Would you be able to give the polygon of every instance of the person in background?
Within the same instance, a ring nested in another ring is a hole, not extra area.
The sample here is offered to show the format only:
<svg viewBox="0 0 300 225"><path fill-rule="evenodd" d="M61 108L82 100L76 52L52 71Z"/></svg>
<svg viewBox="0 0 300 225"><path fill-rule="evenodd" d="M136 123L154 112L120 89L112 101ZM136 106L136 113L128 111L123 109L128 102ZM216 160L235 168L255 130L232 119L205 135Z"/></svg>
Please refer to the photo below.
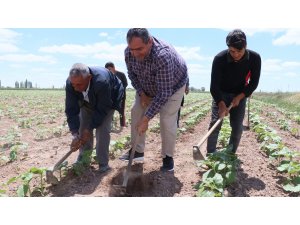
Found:
<svg viewBox="0 0 300 225"><path fill-rule="evenodd" d="M72 133L73 139L71 143L71 148L74 151L80 150L77 161L81 161L84 150L93 150L93 129L96 129L96 152L99 165L99 172L103 173L111 169L108 164L109 158L109 149L111 125L114 110L120 111L124 90L122 82L108 70L102 67L89 67L81 63L76 63L70 69L68 78L66 82L66 94L65 111L70 132Z"/></svg>
<svg viewBox="0 0 300 225"><path fill-rule="evenodd" d="M212 66L210 92L213 98L212 105L212 114L209 128L211 128L218 119L230 114L230 125L232 129L229 143L232 147L232 151L236 153L242 135L243 125L242 125L245 113L246 102L246 98L250 96L256 89L259 83L261 68L261 58L259 54L254 51L247 49L247 42L245 33L241 29L236 29L229 33L226 38L226 42L228 49L222 51L214 57ZM218 136L222 125L222 121L211 134L208 138L207 143L207 153L213 153L216 151L216 147ZM228 109L231 104L232 106L230 112Z"/></svg>
<svg viewBox="0 0 300 225"><path fill-rule="evenodd" d="M123 85L124 89L124 93L122 103L122 107L120 113L120 125L121 127L125 127L126 125L125 113L126 93L126 88L128 85L127 79L124 73L121 72L116 70L115 67L114 63L110 62L108 62L105 64L105 68L107 68L109 70L116 76L120 79Z"/></svg>
<svg viewBox="0 0 300 225"><path fill-rule="evenodd" d="M128 46L125 50L125 60L128 71L128 76L132 83L132 86L136 89L135 101L131 111L131 139L132 145L137 141L136 150L134 156L135 161L144 159L145 137L145 132L147 131L149 122L156 114L160 113L160 130L162 142L161 153L163 160L161 171L168 172L174 171L174 160L173 160L175 148L177 127L177 115L186 87L188 76L186 63L183 59L172 46L150 35L147 29L143 28L133 28L128 30L127 35L127 42ZM132 149L119 158L122 160L128 160Z"/></svg>

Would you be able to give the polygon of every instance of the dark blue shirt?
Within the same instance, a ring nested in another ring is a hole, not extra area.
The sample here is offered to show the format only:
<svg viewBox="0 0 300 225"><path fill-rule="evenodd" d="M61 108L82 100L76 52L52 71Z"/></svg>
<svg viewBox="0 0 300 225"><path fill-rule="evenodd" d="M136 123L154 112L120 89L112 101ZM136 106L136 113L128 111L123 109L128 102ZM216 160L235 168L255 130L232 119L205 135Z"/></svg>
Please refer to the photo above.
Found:
<svg viewBox="0 0 300 225"><path fill-rule="evenodd" d="M120 80L109 71L102 67L89 67L92 76L88 93L89 102L84 101L82 92L75 91L69 79L67 79L66 84L66 94L65 111L67 118L68 125L71 132L78 132L80 125L79 115L80 111L80 107L84 104L88 106L93 112L92 119L88 129L96 128L101 125L105 117L110 110L114 109L120 111L121 105L121 101L123 96L124 90L123 86Z"/></svg>

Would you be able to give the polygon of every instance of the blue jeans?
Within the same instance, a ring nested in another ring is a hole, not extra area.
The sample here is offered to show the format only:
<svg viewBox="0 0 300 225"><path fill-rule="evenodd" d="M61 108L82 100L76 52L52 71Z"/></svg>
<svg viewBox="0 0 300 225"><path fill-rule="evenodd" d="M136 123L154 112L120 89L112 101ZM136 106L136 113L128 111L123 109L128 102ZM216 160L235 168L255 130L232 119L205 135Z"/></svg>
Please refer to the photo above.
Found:
<svg viewBox="0 0 300 225"><path fill-rule="evenodd" d="M246 103L246 98L245 98L240 101L240 102L238 106L231 109L229 113L230 115L230 125L232 129L230 138L229 143L233 147L232 151L235 153L236 152L242 135L243 127L243 121L245 113ZM208 138L207 143L207 153L212 153L216 151L216 147L219 133L222 125L222 120L221 122L211 134ZM209 126L209 130L212 127L219 118L218 113L218 107L215 101L213 99L212 106L212 110L211 121ZM224 100L227 107L229 107L230 104L235 96L235 94L233 94L223 93Z"/></svg>

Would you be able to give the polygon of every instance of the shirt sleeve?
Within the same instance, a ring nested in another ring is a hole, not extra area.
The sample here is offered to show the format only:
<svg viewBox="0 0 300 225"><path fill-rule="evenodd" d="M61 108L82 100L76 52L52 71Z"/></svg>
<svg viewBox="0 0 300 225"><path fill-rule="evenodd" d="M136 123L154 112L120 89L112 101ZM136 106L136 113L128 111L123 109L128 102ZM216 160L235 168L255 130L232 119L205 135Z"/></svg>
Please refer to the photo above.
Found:
<svg viewBox="0 0 300 225"><path fill-rule="evenodd" d="M130 63L129 49L127 49L129 48L125 49L125 61L127 69L128 76L131 81L131 83L132 85L139 95L142 93L142 88L138 80L137 75L133 72L131 62Z"/></svg>
<svg viewBox="0 0 300 225"><path fill-rule="evenodd" d="M78 104L79 99L72 88L71 84L67 81L66 86L66 92L65 111L68 125L71 132L74 133L78 132L80 124L79 116L80 108Z"/></svg>
<svg viewBox="0 0 300 225"><path fill-rule="evenodd" d="M157 63L156 83L158 92L157 93L157 94L152 100L148 110L146 111L145 116L150 119L151 119L159 112L161 108L168 100L172 95L173 89L173 85L172 87L174 76L174 65L171 58L168 54L169 53L164 54L158 58Z"/></svg>
<svg viewBox="0 0 300 225"><path fill-rule="evenodd" d="M244 89L243 92L247 98L248 97L254 92L257 87L259 83L261 68L261 59L259 55L255 56L255 54L252 61L251 59L251 64L250 69L251 75L249 83Z"/></svg>
<svg viewBox="0 0 300 225"><path fill-rule="evenodd" d="M211 78L210 91L212 95L213 98L217 104L224 99L222 97L221 86L221 79L222 75L221 66L221 62L220 62L218 57L215 57L213 61L212 67Z"/></svg>

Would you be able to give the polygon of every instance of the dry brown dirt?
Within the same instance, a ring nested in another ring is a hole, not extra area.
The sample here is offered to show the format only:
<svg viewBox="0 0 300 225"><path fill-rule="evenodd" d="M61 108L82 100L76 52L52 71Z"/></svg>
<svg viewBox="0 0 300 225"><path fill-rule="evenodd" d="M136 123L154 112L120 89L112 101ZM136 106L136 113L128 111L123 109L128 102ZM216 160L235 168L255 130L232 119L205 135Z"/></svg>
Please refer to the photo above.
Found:
<svg viewBox="0 0 300 225"><path fill-rule="evenodd" d="M46 190L47 196L113 196L154 197L158 196L163 197L190 197L195 196L197 191L194 187L201 179L201 175L194 163L192 156L192 146L198 143L202 136L207 132L207 128L209 121L209 114L192 131L181 134L178 138L176 147L175 162L175 173L164 173L159 171L162 161L160 154L160 148L161 144L160 135L149 131L146 141L145 158L144 163L137 163L133 165L129 179L126 194L118 187L122 184L127 163L120 161L118 158L109 160L112 170L104 174L99 173L97 164L92 165L80 176L76 176L72 173L68 173L60 181L57 185L48 185ZM259 150L259 144L256 140L255 134L249 130L245 130L243 134L237 154L241 162L238 171L238 177L236 182L228 188L227 195L243 197L250 196L299 196L296 194L290 194L284 191L281 186L282 179L281 175L277 173L275 169L271 167L265 154ZM18 160L1 166L0 181L2 183L32 167L51 167L69 150L70 135L66 134L61 137L38 142L34 140L28 130L23 130L23 137L29 145L23 158L20 154ZM112 138L121 137L129 134L129 126L117 134L112 133ZM292 138L285 139L287 144L299 148L299 141ZM0 133L5 131L3 127L13 122L8 119L2 119ZM12 184L9 188L8 192L9 196L14 196L17 186ZM69 164L76 161L77 152L71 155L68 160ZM274 127L277 125L268 120L268 123ZM290 136L281 130L280 135ZM201 150L205 155L205 143ZM123 153L127 151L129 149L124 149Z"/></svg>

